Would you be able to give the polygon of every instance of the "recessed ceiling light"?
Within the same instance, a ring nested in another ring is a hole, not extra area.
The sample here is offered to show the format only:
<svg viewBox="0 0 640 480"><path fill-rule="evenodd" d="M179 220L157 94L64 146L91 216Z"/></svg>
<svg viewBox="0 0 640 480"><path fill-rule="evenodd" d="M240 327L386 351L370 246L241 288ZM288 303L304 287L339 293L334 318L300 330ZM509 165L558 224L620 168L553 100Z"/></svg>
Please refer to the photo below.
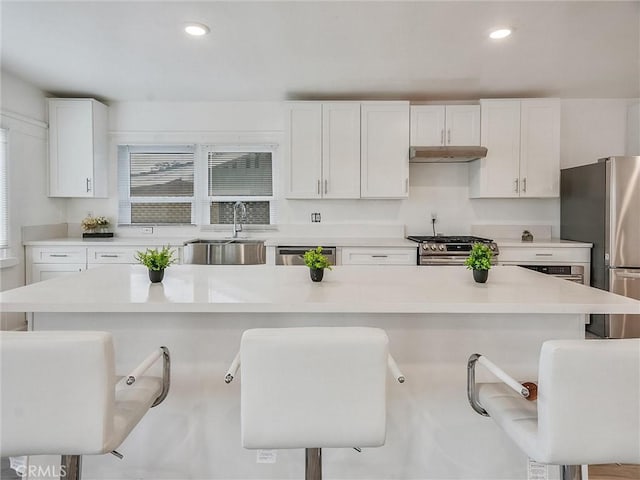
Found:
<svg viewBox="0 0 640 480"><path fill-rule="evenodd" d="M198 23L190 23L185 26L184 30L188 34L194 36L202 36L207 34L210 32L210 28L206 25Z"/></svg>
<svg viewBox="0 0 640 480"><path fill-rule="evenodd" d="M492 39L502 39L507 37L512 34L512 30L508 28L502 28L491 31L490 35L488 36Z"/></svg>

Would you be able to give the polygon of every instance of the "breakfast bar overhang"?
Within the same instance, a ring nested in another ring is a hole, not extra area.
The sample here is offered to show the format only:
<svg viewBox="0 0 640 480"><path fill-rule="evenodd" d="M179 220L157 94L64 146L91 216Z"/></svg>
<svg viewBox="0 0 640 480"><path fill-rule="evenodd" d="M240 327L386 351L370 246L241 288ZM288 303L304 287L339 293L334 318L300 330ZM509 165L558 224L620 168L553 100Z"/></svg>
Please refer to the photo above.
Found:
<svg viewBox="0 0 640 480"><path fill-rule="evenodd" d="M363 450L327 449L323 453L326 479L527 479L527 459L491 420L478 416L468 405L466 395L466 363L470 354L478 352L490 357L520 381L536 381L539 350L546 339L584 339L584 323L590 313L640 313L638 301L516 267L493 267L486 284L475 284L469 271L461 267L338 266L319 283L311 283L307 267L240 266L175 266L167 270L162 284L150 284L145 267L121 265L98 268L0 293L2 311L27 312L32 330L103 330L113 332L120 373L125 373L158 344L170 347L172 358L172 389L164 404L151 412L122 445L123 461L109 455L84 457L85 479L294 479L303 476L304 450L278 450L275 463L258 463L256 453L240 446L240 382L225 384L224 375L236 353L243 330L258 327L319 326L376 326L388 332L390 349L408 381L401 386L389 379L387 439L383 447ZM477 381L496 381L479 368ZM557 472L550 468L550 478L557 478Z"/></svg>

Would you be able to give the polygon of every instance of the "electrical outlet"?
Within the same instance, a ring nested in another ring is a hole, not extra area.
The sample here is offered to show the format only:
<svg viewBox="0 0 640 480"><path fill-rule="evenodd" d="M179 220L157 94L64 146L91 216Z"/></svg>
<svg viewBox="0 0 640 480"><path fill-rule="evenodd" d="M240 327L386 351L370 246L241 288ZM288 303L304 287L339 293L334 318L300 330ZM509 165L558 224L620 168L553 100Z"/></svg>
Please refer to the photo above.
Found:
<svg viewBox="0 0 640 480"><path fill-rule="evenodd" d="M154 229L152 228L154 227L143 227L142 229L142 233L145 234L153 234Z"/></svg>
<svg viewBox="0 0 640 480"><path fill-rule="evenodd" d="M311 221L314 223L320 223L321 221L321 213L317 212L313 212L315 213L311 213Z"/></svg>
<svg viewBox="0 0 640 480"><path fill-rule="evenodd" d="M431 214L431 218L432 222L437 222L437 214L436 212L432 212Z"/></svg>

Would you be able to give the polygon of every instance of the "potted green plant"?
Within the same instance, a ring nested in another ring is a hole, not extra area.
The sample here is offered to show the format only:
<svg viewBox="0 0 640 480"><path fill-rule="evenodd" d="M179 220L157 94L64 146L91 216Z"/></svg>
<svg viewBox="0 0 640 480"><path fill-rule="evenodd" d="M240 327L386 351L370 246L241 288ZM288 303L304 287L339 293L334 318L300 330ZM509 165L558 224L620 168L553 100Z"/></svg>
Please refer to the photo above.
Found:
<svg viewBox="0 0 640 480"><path fill-rule="evenodd" d="M152 283L157 283L162 281L164 276L164 270L169 266L175 262L174 256L174 251L170 250L168 246L157 249L147 249L143 252L139 251L136 252L135 259L140 263L148 268L149 278Z"/></svg>
<svg viewBox="0 0 640 480"><path fill-rule="evenodd" d="M491 261L493 253L489 247L482 243L474 243L469 255L465 261L466 268L473 270L473 276L475 281L479 283L486 283L488 276L488 272L491 267Z"/></svg>
<svg viewBox="0 0 640 480"><path fill-rule="evenodd" d="M331 264L327 258L323 253L323 248L319 245L317 248L305 252L304 257L305 264L309 267L312 281L319 282L323 279L324 269L332 270Z"/></svg>

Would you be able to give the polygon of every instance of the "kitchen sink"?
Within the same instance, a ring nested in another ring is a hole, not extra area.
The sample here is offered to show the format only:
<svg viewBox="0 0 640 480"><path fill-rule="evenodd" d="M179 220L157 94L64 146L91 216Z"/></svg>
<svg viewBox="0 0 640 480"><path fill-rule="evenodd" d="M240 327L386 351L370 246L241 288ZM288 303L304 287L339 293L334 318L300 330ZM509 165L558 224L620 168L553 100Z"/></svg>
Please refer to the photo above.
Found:
<svg viewBox="0 0 640 480"><path fill-rule="evenodd" d="M218 239L214 240L198 239L185 243L183 258L183 263L190 264L213 265L254 265L266 263L266 258L264 241L260 240L236 239Z"/></svg>

